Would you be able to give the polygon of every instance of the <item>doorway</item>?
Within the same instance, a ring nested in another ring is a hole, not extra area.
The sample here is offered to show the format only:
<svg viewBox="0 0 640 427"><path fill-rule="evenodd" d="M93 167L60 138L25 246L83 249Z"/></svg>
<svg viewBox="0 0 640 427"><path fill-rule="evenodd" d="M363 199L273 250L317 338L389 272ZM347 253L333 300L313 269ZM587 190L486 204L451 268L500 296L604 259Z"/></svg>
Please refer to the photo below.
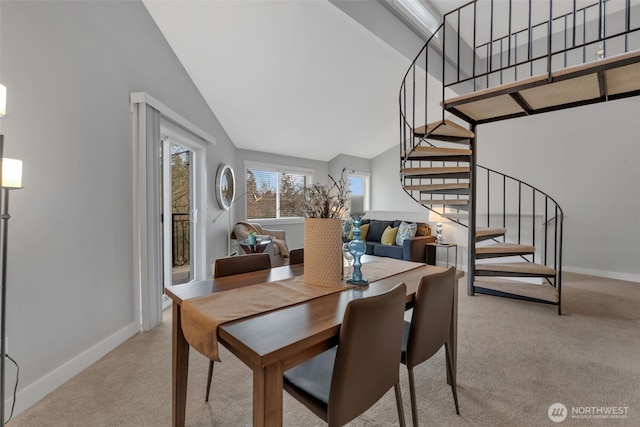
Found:
<svg viewBox="0 0 640 427"><path fill-rule="evenodd" d="M191 183L190 247L190 273L195 281L206 279L206 264L207 150L209 145L215 144L215 138L205 132L161 102L144 92L131 92L133 167L133 281L134 317L138 319L143 330L149 330L162 323L162 315L164 288L172 279L172 264L164 261L171 258L165 255L167 246L171 239L164 226L171 221L164 221L164 188L163 177L170 176L162 171L167 162L163 162L164 153L170 153L170 147L164 152L162 148L166 139L177 141L176 145L188 148L193 153L189 159Z"/></svg>

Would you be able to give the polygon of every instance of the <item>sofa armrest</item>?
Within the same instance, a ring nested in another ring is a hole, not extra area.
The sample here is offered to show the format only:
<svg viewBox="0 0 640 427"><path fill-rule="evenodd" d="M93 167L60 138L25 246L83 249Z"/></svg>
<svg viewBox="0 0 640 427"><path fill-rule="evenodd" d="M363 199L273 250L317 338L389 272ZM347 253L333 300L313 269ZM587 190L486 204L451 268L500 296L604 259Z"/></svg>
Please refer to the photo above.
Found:
<svg viewBox="0 0 640 427"><path fill-rule="evenodd" d="M424 263L426 262L426 244L437 241L435 236L420 236L409 239L405 239L403 242L403 259L409 261Z"/></svg>

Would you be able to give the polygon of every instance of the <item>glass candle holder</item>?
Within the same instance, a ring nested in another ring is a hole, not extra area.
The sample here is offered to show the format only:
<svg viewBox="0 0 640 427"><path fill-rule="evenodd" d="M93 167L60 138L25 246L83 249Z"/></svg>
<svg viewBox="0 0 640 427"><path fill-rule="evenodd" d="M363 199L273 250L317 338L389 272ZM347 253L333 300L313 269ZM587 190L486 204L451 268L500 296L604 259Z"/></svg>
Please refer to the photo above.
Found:
<svg viewBox="0 0 640 427"><path fill-rule="evenodd" d="M353 256L354 260L352 278L346 282L350 284L363 285L368 285L368 280L362 277L361 266L361 258L366 252L366 244L361 239L361 217L358 215L354 215L353 220L353 239L349 244L349 251Z"/></svg>

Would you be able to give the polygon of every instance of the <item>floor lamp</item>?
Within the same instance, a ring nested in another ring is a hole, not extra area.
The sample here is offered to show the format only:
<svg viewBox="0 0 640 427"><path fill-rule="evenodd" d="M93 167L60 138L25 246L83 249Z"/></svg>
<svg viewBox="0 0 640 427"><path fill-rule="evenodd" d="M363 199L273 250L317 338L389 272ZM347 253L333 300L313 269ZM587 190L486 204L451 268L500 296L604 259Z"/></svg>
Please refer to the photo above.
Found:
<svg viewBox="0 0 640 427"><path fill-rule="evenodd" d="M2 179L2 192L0 192L0 204L3 208L1 219L2 219L2 230L0 234L2 239L2 268L1 279L0 326L0 425L5 426L5 382L6 372L5 368L6 352L6 284L7 260L7 241L9 213L9 190L21 188L22 164L21 160L9 159L3 158L4 139L4 135L0 134L0 176ZM5 117L6 97L6 88L0 84L0 117Z"/></svg>
<svg viewBox="0 0 640 427"><path fill-rule="evenodd" d="M0 368L1 374L0 387L0 415L3 427L5 424L5 381L6 373L5 369L6 353L6 317L7 261L8 222L10 218L9 209L9 191L13 189L18 189L22 188L21 182L22 168L22 161L14 159L2 158L0 165L2 180L2 198L0 198L0 204L4 203L1 217L2 221L2 264L1 287L1 298L0 315L2 323L0 327ZM0 135L0 154L2 153L3 137L4 136Z"/></svg>

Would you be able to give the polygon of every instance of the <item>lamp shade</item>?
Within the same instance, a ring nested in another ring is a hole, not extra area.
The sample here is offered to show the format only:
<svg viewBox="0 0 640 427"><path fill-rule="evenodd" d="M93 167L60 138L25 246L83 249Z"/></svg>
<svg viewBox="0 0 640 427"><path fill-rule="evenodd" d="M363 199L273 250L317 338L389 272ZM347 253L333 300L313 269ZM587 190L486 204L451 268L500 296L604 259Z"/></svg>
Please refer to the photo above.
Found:
<svg viewBox="0 0 640 427"><path fill-rule="evenodd" d="M23 161L9 158L2 158L2 188L22 188L22 162Z"/></svg>
<svg viewBox="0 0 640 427"><path fill-rule="evenodd" d="M6 115L6 88L4 85L0 84L0 117L2 117Z"/></svg>

